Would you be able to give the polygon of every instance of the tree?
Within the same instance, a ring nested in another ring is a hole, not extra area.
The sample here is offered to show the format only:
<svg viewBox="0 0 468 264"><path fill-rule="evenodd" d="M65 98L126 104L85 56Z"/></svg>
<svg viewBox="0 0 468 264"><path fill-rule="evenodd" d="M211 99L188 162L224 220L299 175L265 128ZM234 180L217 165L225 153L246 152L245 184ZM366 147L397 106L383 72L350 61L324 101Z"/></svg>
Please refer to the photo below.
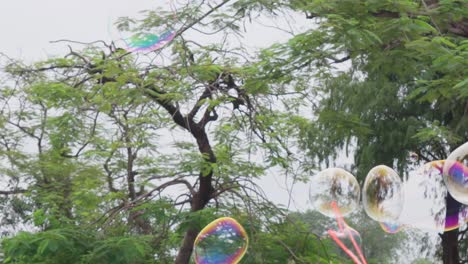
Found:
<svg viewBox="0 0 468 264"><path fill-rule="evenodd" d="M446 158L451 149L468 140L467 89L467 46L468 26L466 1L365 1L349 0L345 1L291 1L277 4L280 8L293 10L304 13L316 26L290 39L288 43L274 46L264 53L262 65L264 80L273 82L303 76L306 72L316 78L317 95L321 97L313 109L314 118L301 130L308 139L303 141L303 146L312 158L324 161L344 149L351 148L354 154L356 175L362 181L370 168L378 164L395 165L400 173L404 173L408 165L408 151L415 151L423 162ZM463 238L457 230L442 234L443 263L459 263L458 238ZM338 66L344 62L349 62L349 68ZM449 203L455 211L461 206Z"/></svg>
<svg viewBox="0 0 468 264"><path fill-rule="evenodd" d="M214 6L204 1L192 2L180 9L176 18L171 12L148 12L147 18L137 25L129 19L122 19L118 24L122 29L138 31L152 28L177 26L177 36L171 44L170 59L164 66L157 64L110 44L99 42L79 50L71 46L66 56L28 65L8 58L4 69L7 81L1 88L0 134L2 175L9 181L9 188L1 191L8 209L14 213L15 220L35 226L39 233L21 233L3 243L7 263L42 262L102 262L125 263L132 259L140 264L149 261L156 256L163 263L189 263L195 238L203 226L221 214L240 208L252 215L257 211L267 215L277 212L254 181L271 168L294 177L304 177L311 167L297 154L297 142L288 140L297 136L296 124L305 121L298 113L302 93L292 90L283 94L264 85L257 75L257 68L244 59L243 51L225 48L225 43L203 46L185 35L185 31L214 30L224 37L239 32L239 18L243 18L241 1L227 8L227 0ZM294 256L297 261L324 259L316 243L306 240L301 255ZM274 247L283 249L280 253L284 259L296 255L289 245L295 241L284 235L278 235ZM268 235L251 231L252 239L268 240ZM157 51L149 55L155 60L165 55ZM270 224L288 228L279 223L281 215ZM306 250L310 245L318 249L311 253ZM22 206L9 206L17 199ZM260 254L254 259L264 259L268 255ZM258 223L258 229L266 228L267 224ZM133 253L122 248L135 249ZM273 105L283 105L279 110Z"/></svg>

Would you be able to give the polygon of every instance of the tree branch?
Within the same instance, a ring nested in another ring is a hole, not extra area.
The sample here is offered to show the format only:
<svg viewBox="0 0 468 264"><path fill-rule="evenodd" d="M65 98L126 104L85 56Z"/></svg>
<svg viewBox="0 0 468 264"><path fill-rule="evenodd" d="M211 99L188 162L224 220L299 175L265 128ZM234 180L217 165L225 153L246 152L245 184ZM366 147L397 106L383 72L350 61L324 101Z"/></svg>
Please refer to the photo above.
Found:
<svg viewBox="0 0 468 264"><path fill-rule="evenodd" d="M16 189L14 190L0 190L0 195L12 195L25 193L29 190L20 189Z"/></svg>

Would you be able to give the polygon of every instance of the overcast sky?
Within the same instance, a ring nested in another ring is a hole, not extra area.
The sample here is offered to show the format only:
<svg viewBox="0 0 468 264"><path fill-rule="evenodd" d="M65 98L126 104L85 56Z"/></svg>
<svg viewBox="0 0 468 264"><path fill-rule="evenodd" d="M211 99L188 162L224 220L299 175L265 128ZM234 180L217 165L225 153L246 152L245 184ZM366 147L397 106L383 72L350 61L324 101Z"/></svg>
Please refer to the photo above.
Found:
<svg viewBox="0 0 468 264"><path fill-rule="evenodd" d="M111 19L121 16L135 16L139 10L152 8L158 4L165 4L163 0L135 0L131 1L117 0L84 0L74 1L52 0L16 0L14 1L1 1L0 6L0 27L3 41L0 45L0 51L16 58L20 57L27 60L43 59L50 55L57 55L64 51L64 43L51 44L50 41L61 39L69 39L86 42L97 40L111 40L108 28Z"/></svg>

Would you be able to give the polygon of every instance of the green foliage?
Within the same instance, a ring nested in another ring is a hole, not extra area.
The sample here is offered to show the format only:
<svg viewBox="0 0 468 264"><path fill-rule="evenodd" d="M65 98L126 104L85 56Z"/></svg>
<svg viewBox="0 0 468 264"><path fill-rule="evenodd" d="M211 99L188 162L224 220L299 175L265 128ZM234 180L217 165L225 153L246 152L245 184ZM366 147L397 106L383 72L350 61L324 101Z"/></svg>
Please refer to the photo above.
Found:
<svg viewBox="0 0 468 264"><path fill-rule="evenodd" d="M68 229L56 229L46 232L42 232L35 234L23 232L12 238L3 240L2 242L2 246L5 256L4 263L80 263L80 259L82 254L91 249L90 239L91 239L90 235L86 232Z"/></svg>
<svg viewBox="0 0 468 264"><path fill-rule="evenodd" d="M75 228L57 229L36 233L37 234L23 232L12 238L3 240L2 246L5 257L4 263L17 263L15 264L28 263L88 263L150 263L152 256L148 253L152 251L150 246L151 240L147 237L140 236L126 237L108 237L104 239L101 238L89 230L82 230Z"/></svg>
<svg viewBox="0 0 468 264"><path fill-rule="evenodd" d="M407 151L415 151L426 161L445 158L448 149L468 140L468 118L463 110L466 103L466 80L468 55L466 51L466 38L451 33L451 25L466 15L457 1L446 1L434 10L430 10L420 1L401 0L397 1L292 1L290 7L298 11L305 12L316 21L318 26L293 37L286 44L274 45L261 53L259 65L268 64L267 69L260 68L263 76L271 78L272 71L278 73L274 80L286 79L309 70L319 84L318 93L323 99L315 106L314 113L316 117L309 126L302 126L303 146L311 156L321 161L349 146L354 150L358 177L364 177L369 168L376 164L396 165L402 174L407 164ZM333 67L343 57L351 62L350 69ZM453 17L450 12L460 14Z"/></svg>

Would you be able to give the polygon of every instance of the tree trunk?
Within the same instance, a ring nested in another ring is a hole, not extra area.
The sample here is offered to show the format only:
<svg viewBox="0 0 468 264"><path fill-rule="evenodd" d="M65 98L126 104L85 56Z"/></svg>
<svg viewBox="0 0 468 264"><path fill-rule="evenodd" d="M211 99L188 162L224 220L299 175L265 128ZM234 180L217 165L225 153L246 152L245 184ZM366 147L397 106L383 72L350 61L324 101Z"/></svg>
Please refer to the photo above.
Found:
<svg viewBox="0 0 468 264"><path fill-rule="evenodd" d="M457 228L450 231L446 231L441 235L442 241L443 255L443 264L460 264L459 258L458 243L458 234L459 229ZM446 214L446 218L451 214L456 214L457 216L461 206L462 205L458 202L448 193L446 200L447 207Z"/></svg>
<svg viewBox="0 0 468 264"><path fill-rule="evenodd" d="M199 173L199 190L193 195L191 205L191 212L195 212L203 209L208 203L213 192L212 181L213 172L212 170L207 174ZM197 236L200 231L196 224L192 224L187 230L181 247L175 261L176 264L189 264L192 253L194 242ZM205 162L216 163L216 158L209 143L208 137L203 128L191 130L192 135L197 139L197 144L201 153L205 155Z"/></svg>

